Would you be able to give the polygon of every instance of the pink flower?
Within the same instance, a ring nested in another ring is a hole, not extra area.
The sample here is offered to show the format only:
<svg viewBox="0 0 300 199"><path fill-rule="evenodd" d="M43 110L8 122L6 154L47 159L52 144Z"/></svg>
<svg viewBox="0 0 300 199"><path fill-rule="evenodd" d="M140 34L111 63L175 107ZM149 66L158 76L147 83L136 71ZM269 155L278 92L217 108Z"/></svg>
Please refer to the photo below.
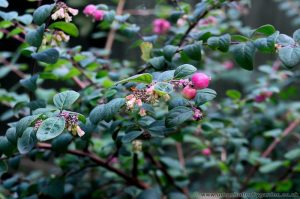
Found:
<svg viewBox="0 0 300 199"><path fill-rule="evenodd" d="M139 112L139 115L143 117L144 116L146 116L146 110L143 108L141 108Z"/></svg>
<svg viewBox="0 0 300 199"><path fill-rule="evenodd" d="M97 9L97 7L95 5L91 4L88 5L84 8L83 13L88 16L92 16L93 14Z"/></svg>
<svg viewBox="0 0 300 199"><path fill-rule="evenodd" d="M69 7L68 9L69 13L70 13L74 16L76 16L78 13L78 9L74 9Z"/></svg>
<svg viewBox="0 0 300 199"><path fill-rule="evenodd" d="M229 70L233 68L234 67L234 63L233 62L228 60L228 61L223 62L223 65L226 70Z"/></svg>
<svg viewBox="0 0 300 199"><path fill-rule="evenodd" d="M206 18L199 21L199 24L202 25L212 25L217 23L217 21L216 17L212 16L210 16Z"/></svg>
<svg viewBox="0 0 300 199"><path fill-rule="evenodd" d="M200 110L196 108L194 108L194 112L193 119L196 120L201 120L203 118L203 114L202 114L201 110Z"/></svg>
<svg viewBox="0 0 300 199"><path fill-rule="evenodd" d="M153 32L157 34L164 34L168 32L171 26L170 22L164 19L155 19L153 22Z"/></svg>
<svg viewBox="0 0 300 199"><path fill-rule="evenodd" d="M211 155L211 151L210 148L206 148L202 150L202 154L206 156L207 156Z"/></svg>
<svg viewBox="0 0 300 199"><path fill-rule="evenodd" d="M136 102L136 103L140 108L142 105L142 100L141 99L137 99Z"/></svg>
<svg viewBox="0 0 300 199"><path fill-rule="evenodd" d="M79 137L82 137L85 133L78 125L76 128L77 133Z"/></svg>
<svg viewBox="0 0 300 199"><path fill-rule="evenodd" d="M100 21L104 19L104 16L105 14L103 10L95 10L92 15L95 21Z"/></svg>

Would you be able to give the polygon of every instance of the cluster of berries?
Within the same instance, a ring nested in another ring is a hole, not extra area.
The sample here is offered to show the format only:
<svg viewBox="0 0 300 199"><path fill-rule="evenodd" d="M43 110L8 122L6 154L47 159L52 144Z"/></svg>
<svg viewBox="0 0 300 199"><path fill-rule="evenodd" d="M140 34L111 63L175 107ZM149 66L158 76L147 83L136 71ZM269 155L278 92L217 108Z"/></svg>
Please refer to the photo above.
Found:
<svg viewBox="0 0 300 199"><path fill-rule="evenodd" d="M62 112L58 115L61 117L65 117L64 118L66 122L66 129L71 132L74 136L78 135L78 136L82 137L85 133L80 127L78 124L78 114L74 113L70 114L72 113L66 112Z"/></svg>
<svg viewBox="0 0 300 199"><path fill-rule="evenodd" d="M104 19L105 13L103 10L100 10L96 8L98 7L92 4L90 4L88 5L84 8L83 13L87 16L88 16L92 17L94 21L102 21Z"/></svg>
<svg viewBox="0 0 300 199"><path fill-rule="evenodd" d="M187 99L192 99L196 96L197 90L198 89L203 89L208 87L211 79L210 77L203 73L194 73L191 79L191 83L190 83L184 87L182 91L182 95Z"/></svg>
<svg viewBox="0 0 300 199"><path fill-rule="evenodd" d="M59 19L63 19L67 22L71 22L72 20L72 16L76 16L78 14L78 10L76 9L71 8L66 5L66 4L62 2L58 2L56 5L55 11L54 12L51 16L52 19L55 20Z"/></svg>

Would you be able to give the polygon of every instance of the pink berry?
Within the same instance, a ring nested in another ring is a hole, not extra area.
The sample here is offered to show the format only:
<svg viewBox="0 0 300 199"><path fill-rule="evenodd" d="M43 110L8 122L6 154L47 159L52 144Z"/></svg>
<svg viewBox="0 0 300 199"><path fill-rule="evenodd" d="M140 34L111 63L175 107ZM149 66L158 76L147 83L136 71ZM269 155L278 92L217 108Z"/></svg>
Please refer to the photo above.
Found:
<svg viewBox="0 0 300 199"><path fill-rule="evenodd" d="M84 8L83 13L88 16L92 16L93 14L97 9L97 7L95 5L91 4L88 5Z"/></svg>
<svg viewBox="0 0 300 199"><path fill-rule="evenodd" d="M95 21L100 21L104 19L104 15L105 15L104 11L100 10L95 10L97 11L94 11L92 15Z"/></svg>
<svg viewBox="0 0 300 199"><path fill-rule="evenodd" d="M196 89L193 88L189 86L186 86L182 91L182 95L187 99L193 99L196 95L196 91L197 93Z"/></svg>
<svg viewBox="0 0 300 199"><path fill-rule="evenodd" d="M210 148L206 148L202 150L202 154L206 156L207 156L211 155L211 151Z"/></svg>
<svg viewBox="0 0 300 199"><path fill-rule="evenodd" d="M164 34L168 32L171 26L170 22L164 19L155 19L153 22L153 32L157 34Z"/></svg>
<svg viewBox="0 0 300 199"><path fill-rule="evenodd" d="M209 83L211 79L210 77L203 73L196 73L192 76L192 80L191 78L193 84L196 89L203 89L208 87L209 85Z"/></svg>

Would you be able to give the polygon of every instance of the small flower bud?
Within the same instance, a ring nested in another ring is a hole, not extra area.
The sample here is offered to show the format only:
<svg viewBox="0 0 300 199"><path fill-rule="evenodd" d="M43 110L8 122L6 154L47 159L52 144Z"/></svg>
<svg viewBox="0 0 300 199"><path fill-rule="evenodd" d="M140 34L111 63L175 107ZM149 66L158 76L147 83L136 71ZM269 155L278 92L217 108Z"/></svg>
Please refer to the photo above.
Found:
<svg viewBox="0 0 300 199"><path fill-rule="evenodd" d="M140 140L135 140L133 141L132 142L133 152L141 152L142 150L142 141Z"/></svg>

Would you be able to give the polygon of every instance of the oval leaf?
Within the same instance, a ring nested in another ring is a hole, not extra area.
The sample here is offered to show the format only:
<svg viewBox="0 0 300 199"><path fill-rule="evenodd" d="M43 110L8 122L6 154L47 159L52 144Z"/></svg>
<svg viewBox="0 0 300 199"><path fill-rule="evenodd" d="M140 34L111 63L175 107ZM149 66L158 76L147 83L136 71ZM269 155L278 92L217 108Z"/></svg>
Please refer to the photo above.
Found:
<svg viewBox="0 0 300 199"><path fill-rule="evenodd" d="M166 127L173 127L177 126L181 124L192 117L193 113L192 109L182 106L180 106L175 108L170 111L169 112L166 117Z"/></svg>
<svg viewBox="0 0 300 199"><path fill-rule="evenodd" d="M126 79L120 81L115 84L118 84L127 82L131 82L142 83L148 84L152 83L152 79L153 79L152 75L148 73L143 73L145 74L141 74L135 75Z"/></svg>
<svg viewBox="0 0 300 199"><path fill-rule="evenodd" d="M49 118L44 121L43 122L39 128L36 135L38 140L40 141L44 141L52 139L56 137L62 133L65 127L65 119L62 117L52 117L50 118Z"/></svg>
<svg viewBox="0 0 300 199"><path fill-rule="evenodd" d="M181 79L186 77L192 74L197 71L197 68L192 65L188 64L183 64L185 65L182 65L176 68L175 72L174 73L174 78L177 79Z"/></svg>
<svg viewBox="0 0 300 199"><path fill-rule="evenodd" d="M33 19L34 23L37 23L35 24L40 25L45 22L45 21L50 15L55 6L55 4L49 4L41 6L34 11L33 15Z"/></svg>
<svg viewBox="0 0 300 199"><path fill-rule="evenodd" d="M62 22L64 21L60 21L58 22L53 23L48 27L51 29L59 29L66 33L67 34L74 37L78 37L79 35L79 31L76 25L72 23Z"/></svg>
<svg viewBox="0 0 300 199"><path fill-rule="evenodd" d="M80 94L74 91L70 90L71 91L66 91L56 94L53 98L54 105L59 109L61 110L65 109L70 108L73 103L79 98Z"/></svg>

